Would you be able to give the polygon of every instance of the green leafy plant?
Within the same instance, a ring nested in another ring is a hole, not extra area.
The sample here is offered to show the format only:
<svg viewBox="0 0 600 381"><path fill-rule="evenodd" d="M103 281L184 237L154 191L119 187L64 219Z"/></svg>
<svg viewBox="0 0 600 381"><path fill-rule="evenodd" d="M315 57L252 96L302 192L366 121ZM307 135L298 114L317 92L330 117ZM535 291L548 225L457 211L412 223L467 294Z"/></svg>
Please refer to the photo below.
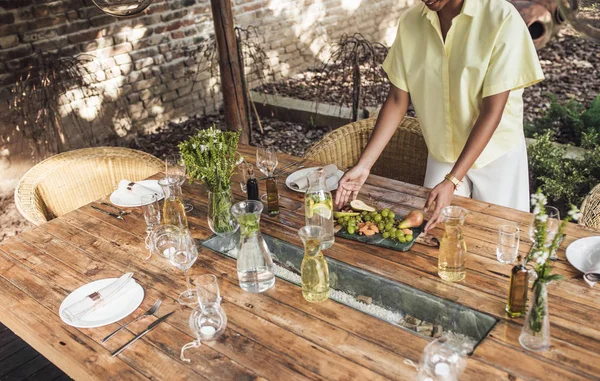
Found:
<svg viewBox="0 0 600 381"><path fill-rule="evenodd" d="M241 131L232 131L222 132L214 126L205 130L200 130L186 141L180 143L179 147L191 181L197 180L205 183L212 195L209 207L212 220L212 227L216 233L227 233L233 230L231 211L231 178L241 156L236 153Z"/></svg>
<svg viewBox="0 0 600 381"><path fill-rule="evenodd" d="M570 100L564 104L558 103L555 96L550 96L551 102L549 109L543 116L537 119L533 123L525 125L525 134L529 137L533 137L537 134L541 134L552 133L556 142L566 144L572 144L586 148L597 143L600 136L600 93L592 102L587 110L581 103L574 100Z"/></svg>
<svg viewBox="0 0 600 381"><path fill-rule="evenodd" d="M545 300L546 294L543 289L545 284L565 278L558 274L552 274L552 262L550 258L550 253L555 252L558 248L566 224L573 219L578 219L579 215L579 211L576 206L571 205L571 209L563 220L559 228L550 245L546 245L548 216L546 210L547 198L539 188L536 193L532 195L531 201L533 206L535 233L533 247L527 258L527 262L532 262L537 276L532 288L534 295L532 301L533 305L526 323L533 332L537 333L541 331L544 317L547 312L545 308Z"/></svg>

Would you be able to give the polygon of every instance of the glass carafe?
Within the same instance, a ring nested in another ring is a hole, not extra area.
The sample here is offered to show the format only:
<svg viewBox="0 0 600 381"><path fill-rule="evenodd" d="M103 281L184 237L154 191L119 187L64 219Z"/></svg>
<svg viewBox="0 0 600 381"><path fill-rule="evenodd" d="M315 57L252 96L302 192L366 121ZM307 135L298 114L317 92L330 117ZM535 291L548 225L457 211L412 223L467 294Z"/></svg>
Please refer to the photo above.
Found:
<svg viewBox="0 0 600 381"><path fill-rule="evenodd" d="M322 227L324 231L322 239L321 248L324 250L332 246L335 240L334 236L333 201L331 193L326 186L324 172L320 169L312 172L308 175L309 187L305 194L305 225L316 226Z"/></svg>
<svg viewBox="0 0 600 381"><path fill-rule="evenodd" d="M441 213L445 226L445 232L440 244L440 248L438 262L438 273L441 279L454 282L464 279L466 275L466 263L467 247L462 232L462 228L468 211L463 208L455 206L449 206L442 209Z"/></svg>
<svg viewBox="0 0 600 381"><path fill-rule="evenodd" d="M190 348L196 347L200 347L202 341L212 341L218 338L225 331L227 324L227 317L225 312L221 306L221 300L220 293L216 276L209 274L198 276L195 280L199 306L191 312L189 322L189 326L196 337L195 341L185 344L182 348L180 357L182 361L190 362L190 359L185 357L185 351Z"/></svg>
<svg viewBox="0 0 600 381"><path fill-rule="evenodd" d="M181 228L187 228L188 226L187 218L184 205L181 199L182 195L182 191L178 180L174 178L163 178L158 182L162 189L164 194L163 217L163 224L168 224L177 226Z"/></svg>
<svg viewBox="0 0 600 381"><path fill-rule="evenodd" d="M303 297L310 302L321 302L327 300L330 292L329 279L329 274L327 262L322 253L321 247L324 228L317 226L306 226L300 229L298 233L304 244L304 255L301 267L301 277Z"/></svg>
<svg viewBox="0 0 600 381"><path fill-rule="evenodd" d="M273 262L269 248L260 233L260 216L263 210L263 204L258 201L249 200L236 203L231 209L232 213L238 222L240 227L240 240L238 245L237 262L237 269L240 287L245 291L255 293L265 292L275 284L274 267Z"/></svg>

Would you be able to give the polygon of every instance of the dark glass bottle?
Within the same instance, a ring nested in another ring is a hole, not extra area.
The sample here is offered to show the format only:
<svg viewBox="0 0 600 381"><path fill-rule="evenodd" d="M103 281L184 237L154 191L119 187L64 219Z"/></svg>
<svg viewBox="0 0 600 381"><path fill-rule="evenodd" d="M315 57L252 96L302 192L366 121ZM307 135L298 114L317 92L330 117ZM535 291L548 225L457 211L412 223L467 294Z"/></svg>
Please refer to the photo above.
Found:
<svg viewBox="0 0 600 381"><path fill-rule="evenodd" d="M518 257L518 264L513 267L511 274L509 294L507 304L505 309L509 317L513 318L525 316L526 312L528 285L529 276L528 271L523 262L523 258L520 254Z"/></svg>
<svg viewBox="0 0 600 381"><path fill-rule="evenodd" d="M259 194L258 182L254 174L254 170L252 166L249 166L247 176L248 176L247 185L247 190L248 200L251 200L260 201Z"/></svg>
<svg viewBox="0 0 600 381"><path fill-rule="evenodd" d="M279 215L279 197L277 187L277 179L274 177L268 177L266 181L267 191L267 210L270 215Z"/></svg>

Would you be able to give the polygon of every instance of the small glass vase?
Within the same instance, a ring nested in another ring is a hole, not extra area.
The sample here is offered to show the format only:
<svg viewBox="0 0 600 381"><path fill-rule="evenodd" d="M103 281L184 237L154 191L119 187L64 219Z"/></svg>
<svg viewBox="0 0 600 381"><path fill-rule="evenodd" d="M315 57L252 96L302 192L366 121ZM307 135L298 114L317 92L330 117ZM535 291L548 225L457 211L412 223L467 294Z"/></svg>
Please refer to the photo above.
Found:
<svg viewBox="0 0 600 381"><path fill-rule="evenodd" d="M550 325L548 307L547 284L544 282L536 282L533 287L533 291L531 301L519 339L520 344L526 349L533 351L544 351L548 349L550 345Z"/></svg>
<svg viewBox="0 0 600 381"><path fill-rule="evenodd" d="M231 189L230 188L225 191L220 191L216 192L210 191L208 193L208 224L212 232L221 237L231 237L235 234L239 227L231 212L233 201Z"/></svg>
<svg viewBox="0 0 600 381"><path fill-rule="evenodd" d="M232 207L232 212L239 223L240 227L240 240L238 245L237 258L237 269L240 287L245 291L253 293L262 293L273 287L275 281L274 266L270 250L260 233L260 217L264 207L262 202L250 200L239 202Z"/></svg>

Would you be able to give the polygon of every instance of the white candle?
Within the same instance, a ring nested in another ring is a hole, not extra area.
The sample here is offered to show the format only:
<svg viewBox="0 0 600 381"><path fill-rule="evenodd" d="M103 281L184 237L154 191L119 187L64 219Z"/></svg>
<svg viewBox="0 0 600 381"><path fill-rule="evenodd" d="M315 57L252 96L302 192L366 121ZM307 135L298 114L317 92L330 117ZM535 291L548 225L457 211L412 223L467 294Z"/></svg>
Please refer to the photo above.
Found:
<svg viewBox="0 0 600 381"><path fill-rule="evenodd" d="M201 334L206 336L213 335L216 331L216 329L214 327L210 326L204 326L200 328L200 332Z"/></svg>

